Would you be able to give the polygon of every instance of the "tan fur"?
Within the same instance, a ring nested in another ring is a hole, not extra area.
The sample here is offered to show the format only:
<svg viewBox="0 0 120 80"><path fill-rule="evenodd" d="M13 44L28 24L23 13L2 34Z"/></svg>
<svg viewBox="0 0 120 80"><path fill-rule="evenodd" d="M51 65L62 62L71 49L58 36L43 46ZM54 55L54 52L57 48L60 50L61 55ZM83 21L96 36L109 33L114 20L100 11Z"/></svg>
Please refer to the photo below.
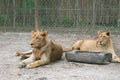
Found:
<svg viewBox="0 0 120 80"><path fill-rule="evenodd" d="M24 60L23 60L19 63L19 67L21 68L26 66L28 68L32 68L47 64L48 64L50 63L61 59L63 50L62 51L62 46L54 41L50 39L47 37L47 33L42 31L35 31L37 32L32 31L31 45L33 49L32 51L32 55L28 58ZM19 55L23 54L23 52L16 52L20 54ZM29 50L28 52L30 53Z"/></svg>
<svg viewBox="0 0 120 80"><path fill-rule="evenodd" d="M120 59L115 52L113 46L112 40L110 38L110 32L104 32L98 31L98 39L94 40L80 40L76 42L72 45L72 48L64 51L64 52L74 50L88 51L99 52L107 52L112 53L113 61L115 61L120 62Z"/></svg>
<svg viewBox="0 0 120 80"><path fill-rule="evenodd" d="M17 51L16 53L16 56L21 56L21 60L29 58L32 53L32 50L24 52Z"/></svg>

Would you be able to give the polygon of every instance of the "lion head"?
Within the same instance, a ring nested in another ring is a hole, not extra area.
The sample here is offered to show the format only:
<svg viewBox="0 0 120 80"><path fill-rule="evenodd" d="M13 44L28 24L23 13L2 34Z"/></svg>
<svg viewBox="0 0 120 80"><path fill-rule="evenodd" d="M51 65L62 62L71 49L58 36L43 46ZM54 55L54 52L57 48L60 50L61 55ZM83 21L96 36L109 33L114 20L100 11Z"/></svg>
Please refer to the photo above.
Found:
<svg viewBox="0 0 120 80"><path fill-rule="evenodd" d="M106 32L104 32L98 31L98 44L102 46L105 46L109 44L108 42L110 41L110 33L111 35L110 31Z"/></svg>
<svg viewBox="0 0 120 80"><path fill-rule="evenodd" d="M46 43L46 37L47 33L43 31L36 31L35 33L34 29L31 33L31 42L30 40L31 47L35 48L39 48L45 45Z"/></svg>

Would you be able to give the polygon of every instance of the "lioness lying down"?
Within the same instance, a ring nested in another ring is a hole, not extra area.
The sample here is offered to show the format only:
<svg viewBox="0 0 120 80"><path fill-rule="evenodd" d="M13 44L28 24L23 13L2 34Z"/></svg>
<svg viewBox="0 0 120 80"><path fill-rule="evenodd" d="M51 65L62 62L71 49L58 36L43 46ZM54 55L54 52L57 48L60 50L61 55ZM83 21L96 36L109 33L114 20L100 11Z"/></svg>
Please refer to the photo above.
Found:
<svg viewBox="0 0 120 80"><path fill-rule="evenodd" d="M29 58L26 59L21 61L19 64L20 69L21 68L23 67L30 68L34 68L39 66L48 64L57 60L60 60L61 59L63 50L62 51L62 46L56 43L56 42L52 40L47 37L47 33L42 31L35 31L37 32L32 31L32 34L31 45L33 49L34 50L32 50L25 52L17 52L17 55L27 54L32 53Z"/></svg>
<svg viewBox="0 0 120 80"><path fill-rule="evenodd" d="M113 44L111 39L110 38L110 32L104 32L98 31L98 39L94 40L80 40L76 42L73 44L71 49L65 50L63 51L65 52L73 50L89 51L98 52L107 52L112 53L112 59L114 62L118 61L116 62L120 62L120 59L115 52L113 48Z"/></svg>

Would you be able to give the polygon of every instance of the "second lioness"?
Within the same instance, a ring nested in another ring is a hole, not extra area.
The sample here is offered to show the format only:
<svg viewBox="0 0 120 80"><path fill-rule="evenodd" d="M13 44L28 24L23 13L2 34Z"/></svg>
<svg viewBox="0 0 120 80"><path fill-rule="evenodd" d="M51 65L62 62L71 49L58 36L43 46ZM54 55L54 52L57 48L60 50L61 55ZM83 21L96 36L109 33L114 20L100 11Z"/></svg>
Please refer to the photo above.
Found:
<svg viewBox="0 0 120 80"><path fill-rule="evenodd" d="M120 59L117 55L114 50L112 41L110 37L110 32L108 31L109 32L104 32L98 31L98 39L92 40L93 39L87 40L79 40L73 44L71 49L65 50L63 51L65 52L73 50L89 51L96 52L107 52L112 54L112 58L113 62L117 62L115 61L120 62Z"/></svg>

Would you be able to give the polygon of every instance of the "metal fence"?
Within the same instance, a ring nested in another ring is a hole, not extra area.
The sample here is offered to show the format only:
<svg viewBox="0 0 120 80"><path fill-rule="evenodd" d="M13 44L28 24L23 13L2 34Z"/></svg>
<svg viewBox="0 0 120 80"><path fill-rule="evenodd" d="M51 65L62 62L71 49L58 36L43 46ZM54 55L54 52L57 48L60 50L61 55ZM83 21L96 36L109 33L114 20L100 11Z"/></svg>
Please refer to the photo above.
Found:
<svg viewBox="0 0 120 80"><path fill-rule="evenodd" d="M40 29L44 29L53 32L63 32L67 33L69 32L93 33L98 30L110 30L115 33L118 34L120 34L119 32L120 28L120 0L38 0L38 10L39 14L38 17L39 21L39 25ZM18 32L23 31L31 31L31 29L35 29L35 15L34 11L35 9L34 4L34 0L0 0L0 31L6 32L9 31L14 31Z"/></svg>

